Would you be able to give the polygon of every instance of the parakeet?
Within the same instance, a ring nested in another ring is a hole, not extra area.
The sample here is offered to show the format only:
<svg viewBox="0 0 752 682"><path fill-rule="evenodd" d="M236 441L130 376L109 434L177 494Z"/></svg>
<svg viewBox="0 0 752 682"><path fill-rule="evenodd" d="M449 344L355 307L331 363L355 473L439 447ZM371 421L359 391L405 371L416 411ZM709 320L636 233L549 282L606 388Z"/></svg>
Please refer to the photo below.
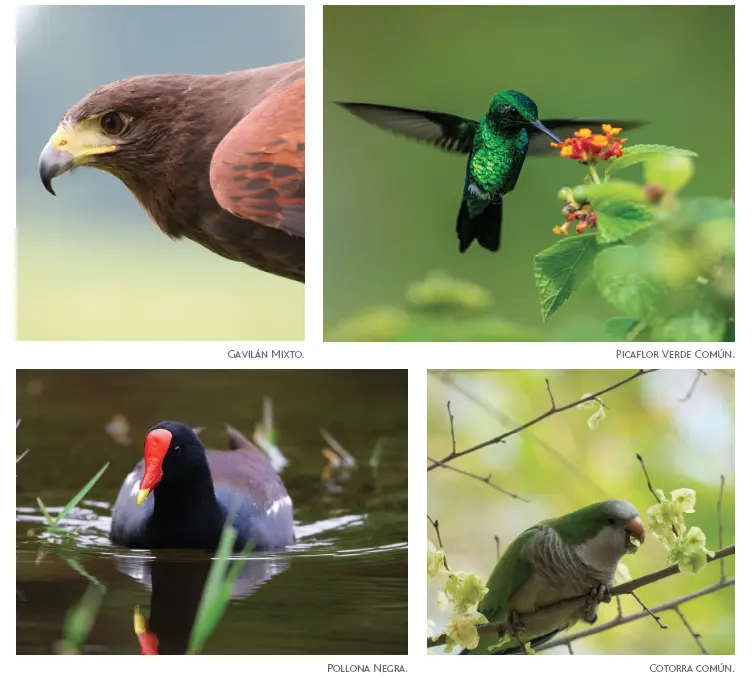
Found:
<svg viewBox="0 0 752 682"><path fill-rule="evenodd" d="M512 633L516 631L522 643L529 642L534 649L581 620L594 624L597 617L599 603L610 600L609 590L613 583L617 565L625 553L635 551L645 538L645 529L635 506L623 500L610 500L593 504L558 518L544 521L526 530L515 539L501 557L487 582L488 591L477 608L491 622L505 621L512 640L493 652L487 649L499 641L496 633L482 634L478 647L472 650L463 650L462 654L521 653L520 645ZM587 604L564 604L541 623L524 629L525 615L562 601L588 594Z"/></svg>

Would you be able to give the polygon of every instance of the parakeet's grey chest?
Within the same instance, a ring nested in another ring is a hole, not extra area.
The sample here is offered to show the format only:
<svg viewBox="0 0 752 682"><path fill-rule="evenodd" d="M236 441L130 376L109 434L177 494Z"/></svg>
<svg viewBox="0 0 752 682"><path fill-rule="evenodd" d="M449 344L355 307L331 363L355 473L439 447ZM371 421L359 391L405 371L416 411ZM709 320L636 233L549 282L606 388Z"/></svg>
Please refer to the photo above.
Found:
<svg viewBox="0 0 752 682"><path fill-rule="evenodd" d="M500 133L492 129L483 119L476 132L473 147L468 166L469 175L468 182L476 185L477 189L490 195L496 200L514 189L525 158L528 145L528 133L523 129Z"/></svg>
<svg viewBox="0 0 752 682"><path fill-rule="evenodd" d="M586 543L575 545L565 543L556 531L550 528L544 528L529 545L526 552L528 559L534 567L534 580L529 595L519 595L534 600L534 610L555 602L585 594L595 587L602 584L609 586L613 583L614 573L620 557L605 552L599 536Z"/></svg>

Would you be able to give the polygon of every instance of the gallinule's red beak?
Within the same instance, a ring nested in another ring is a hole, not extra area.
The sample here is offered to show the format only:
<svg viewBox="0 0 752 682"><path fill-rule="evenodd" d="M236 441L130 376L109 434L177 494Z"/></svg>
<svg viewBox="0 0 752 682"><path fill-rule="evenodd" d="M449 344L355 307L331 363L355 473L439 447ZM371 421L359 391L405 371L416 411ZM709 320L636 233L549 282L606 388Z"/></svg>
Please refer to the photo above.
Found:
<svg viewBox="0 0 752 682"><path fill-rule="evenodd" d="M145 500L153 488L158 484L161 479L163 474L162 465L165 455L169 448L172 438L172 434L167 429L155 429L147 434L145 442L145 452L144 456L145 466L145 471L136 500L137 505L141 505Z"/></svg>

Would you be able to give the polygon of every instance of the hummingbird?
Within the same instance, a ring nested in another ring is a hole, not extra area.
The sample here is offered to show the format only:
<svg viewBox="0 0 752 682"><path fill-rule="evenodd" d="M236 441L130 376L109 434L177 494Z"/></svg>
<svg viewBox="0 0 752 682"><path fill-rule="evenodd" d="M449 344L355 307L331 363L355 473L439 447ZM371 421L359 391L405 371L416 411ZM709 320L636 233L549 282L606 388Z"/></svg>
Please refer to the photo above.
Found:
<svg viewBox="0 0 752 682"><path fill-rule="evenodd" d="M501 238L503 197L515 188L522 167L527 156L549 154L553 151L551 142L560 143L559 135L568 137L581 127L596 127L607 121L598 119L561 119L539 120L537 104L520 91L506 90L493 95L488 111L479 121L441 112L364 103L336 102L349 112L372 124L411 139L429 143L438 148L468 156L463 194L456 225L460 253L464 253L476 238L480 246L493 252L498 251ZM636 123L617 123L618 127L635 127Z"/></svg>

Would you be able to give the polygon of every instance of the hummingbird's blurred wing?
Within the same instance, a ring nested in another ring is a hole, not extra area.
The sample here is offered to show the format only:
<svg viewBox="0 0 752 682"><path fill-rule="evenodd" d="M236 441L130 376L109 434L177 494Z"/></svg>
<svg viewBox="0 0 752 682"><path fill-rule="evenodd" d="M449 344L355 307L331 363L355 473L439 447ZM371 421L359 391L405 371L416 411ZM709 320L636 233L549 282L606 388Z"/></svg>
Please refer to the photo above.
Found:
<svg viewBox="0 0 752 682"><path fill-rule="evenodd" d="M605 123L610 123L612 126L629 130L645 125L642 121L611 120L603 118L580 118L576 119L553 119L541 120L541 123L561 140L573 136L574 132L582 128L590 128L595 133L601 133L601 126ZM536 156L547 155L559 155L559 150L551 145L551 139L537 128L531 126L527 128L529 136L529 142L527 154Z"/></svg>
<svg viewBox="0 0 752 682"><path fill-rule="evenodd" d="M338 104L353 114L368 122L386 130L414 140L423 141L445 150L469 155L472 150L473 139L478 126L478 121L449 114L425 110L361 103L338 102Z"/></svg>

